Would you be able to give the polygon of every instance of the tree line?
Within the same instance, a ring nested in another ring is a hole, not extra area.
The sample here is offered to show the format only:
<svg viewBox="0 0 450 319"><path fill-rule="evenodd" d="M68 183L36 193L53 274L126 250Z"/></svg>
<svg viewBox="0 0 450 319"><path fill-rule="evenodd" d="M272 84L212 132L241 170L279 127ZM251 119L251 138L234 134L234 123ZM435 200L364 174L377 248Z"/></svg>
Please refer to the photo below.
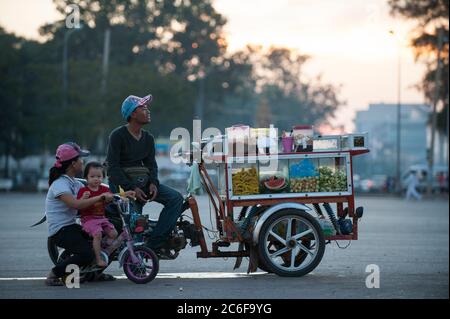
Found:
<svg viewBox="0 0 450 319"><path fill-rule="evenodd" d="M213 126L220 129L240 122L256 126L267 126L270 122L282 129L298 123L315 123L327 120L339 106L346 103L339 98L340 87L322 82L321 77L307 78L301 71L311 57L287 48L273 47L265 50L257 46L248 46L237 52L229 53L223 29L228 21L215 10L211 0L53 0L57 10L65 16L71 13L72 4L79 9L82 28L75 31L67 29L65 19L44 25L39 29L44 42L28 40L7 32L0 26L0 107L0 153L20 159L27 155L53 151L58 144L72 139L99 154L104 153L109 132L123 122L120 116L120 104L128 94L142 95L153 94L151 132L156 136L168 136L174 127L191 128L193 117L202 119L204 127ZM429 100L433 98L437 62L429 53L437 50L437 29L442 27L448 40L448 0L401 1L390 0L391 14L418 21L412 42L417 54L417 59L428 65L428 70L419 86ZM439 129L445 130L448 104L448 41L444 44L442 55L443 68L439 97L444 106L438 118ZM105 36L108 32L110 36L109 62L106 76L103 64ZM65 44L67 48L67 76L65 80L62 72L63 54ZM73 31L68 39L68 31Z"/></svg>
<svg viewBox="0 0 450 319"><path fill-rule="evenodd" d="M99 154L104 153L110 131L123 122L120 116L120 106L125 97L131 94L143 96L150 93L154 96L151 111L153 120L149 129L156 136L168 136L174 127L192 128L192 118L200 118L204 127L213 126L222 129L238 122L257 126L272 123L281 128L300 123L313 123L329 118L342 102L339 97L339 87L324 83L319 78L307 78L301 74L302 66L310 57L286 48L273 47L265 50L257 46L251 46L229 54L223 30L226 18L216 11L209 0L54 0L57 9L65 16L71 13L72 5L76 5L80 14L81 28L74 30L66 28L65 19L44 25L39 29L44 42L21 38L0 28L0 75L2 79L0 83L0 154L11 155L18 160L29 154L52 153L57 145L71 139ZM107 75L103 66L105 36L108 31L110 38ZM67 49L67 78L63 76L62 65L65 44ZM263 111L267 116L255 116ZM70 30L70 38L65 38Z"/></svg>

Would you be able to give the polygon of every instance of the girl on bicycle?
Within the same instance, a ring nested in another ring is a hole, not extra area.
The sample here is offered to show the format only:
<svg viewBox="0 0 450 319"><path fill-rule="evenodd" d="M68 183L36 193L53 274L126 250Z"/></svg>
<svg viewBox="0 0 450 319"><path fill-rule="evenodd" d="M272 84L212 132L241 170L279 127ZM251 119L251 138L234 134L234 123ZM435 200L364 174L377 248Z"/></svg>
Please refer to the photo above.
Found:
<svg viewBox="0 0 450 319"><path fill-rule="evenodd" d="M106 267L107 265L101 257L101 240L104 233L107 237L109 245L117 238L118 234L114 226L105 216L105 202L97 202L86 208L80 210L81 220L83 230L93 238L93 247L97 265L101 267ZM99 196L106 194L111 194L110 189L106 186L101 184L105 176L103 166L100 162L89 162L86 166L84 172L84 177L87 181L87 186L81 188L78 192L77 199L84 199ZM134 191L128 191L123 195L129 197L134 197Z"/></svg>

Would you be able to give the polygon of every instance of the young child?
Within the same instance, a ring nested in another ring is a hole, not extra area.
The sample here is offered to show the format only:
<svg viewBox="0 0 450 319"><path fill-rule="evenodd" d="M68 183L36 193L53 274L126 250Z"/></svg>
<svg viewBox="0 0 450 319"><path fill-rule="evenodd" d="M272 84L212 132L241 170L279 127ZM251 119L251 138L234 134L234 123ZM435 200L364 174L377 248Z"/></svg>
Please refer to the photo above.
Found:
<svg viewBox="0 0 450 319"><path fill-rule="evenodd" d="M97 266L106 267L107 265L100 255L102 235L104 234L108 237L108 242L111 243L117 238L118 234L114 227L105 216L105 202L98 202L93 205L85 209L80 210L82 229L93 237L93 247L95 254ZM78 193L77 198L81 198L85 199L90 197L99 196L106 193L111 193L108 187L101 185L104 178L104 170L102 164L98 162L89 162L86 166L84 172L84 177L87 181L87 186L81 188ZM126 192L124 195L132 197L134 192Z"/></svg>

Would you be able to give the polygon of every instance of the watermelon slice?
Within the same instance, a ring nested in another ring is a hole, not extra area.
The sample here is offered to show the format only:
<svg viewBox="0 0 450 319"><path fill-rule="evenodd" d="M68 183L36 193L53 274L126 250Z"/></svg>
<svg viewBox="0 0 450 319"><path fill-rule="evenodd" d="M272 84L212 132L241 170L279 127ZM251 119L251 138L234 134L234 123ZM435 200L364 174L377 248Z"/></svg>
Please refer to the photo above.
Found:
<svg viewBox="0 0 450 319"><path fill-rule="evenodd" d="M283 177L271 176L273 177L271 177L265 181L264 180L264 185L268 190L275 191L283 189L286 185L286 179Z"/></svg>

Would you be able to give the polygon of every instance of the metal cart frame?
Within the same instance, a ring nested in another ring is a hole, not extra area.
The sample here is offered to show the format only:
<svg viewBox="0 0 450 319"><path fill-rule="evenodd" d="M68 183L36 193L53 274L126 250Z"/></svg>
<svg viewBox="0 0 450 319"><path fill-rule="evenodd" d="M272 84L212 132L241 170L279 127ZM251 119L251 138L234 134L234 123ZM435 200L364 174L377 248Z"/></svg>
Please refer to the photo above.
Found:
<svg viewBox="0 0 450 319"><path fill-rule="evenodd" d="M370 151L366 149L362 150L332 151L301 153L288 153L278 154L280 159L299 158L299 157L310 158L338 156L346 158L347 162L347 181L351 190L346 192L322 193L300 193L265 195L234 196L231 191L231 187L230 158L225 156L213 157L209 158L217 163L225 163L226 185L227 192L224 196L219 194L217 187L213 183L203 162L199 163L200 175L206 191L213 205L216 219L216 225L221 236L219 241L212 244L212 249L208 250L203 233L203 228L198 211L198 207L194 195L188 198L193 218L197 231L201 233L200 244L201 251L197 253L197 257L203 258L218 257L238 257L249 256L248 250L228 251L220 251L218 247L227 247L230 243L237 242L242 243L251 242L252 238L243 238L235 223L233 211L234 207L245 207L259 205L270 207L281 204L288 204L294 208L296 204L302 205L309 204L320 204L325 203L336 204L336 210L338 217L343 216L344 212L344 205L347 204L348 216L352 218L353 224L353 232L348 235L337 235L325 237L326 240L358 240L358 218L355 213L355 203L353 181L353 156L364 154Z"/></svg>

